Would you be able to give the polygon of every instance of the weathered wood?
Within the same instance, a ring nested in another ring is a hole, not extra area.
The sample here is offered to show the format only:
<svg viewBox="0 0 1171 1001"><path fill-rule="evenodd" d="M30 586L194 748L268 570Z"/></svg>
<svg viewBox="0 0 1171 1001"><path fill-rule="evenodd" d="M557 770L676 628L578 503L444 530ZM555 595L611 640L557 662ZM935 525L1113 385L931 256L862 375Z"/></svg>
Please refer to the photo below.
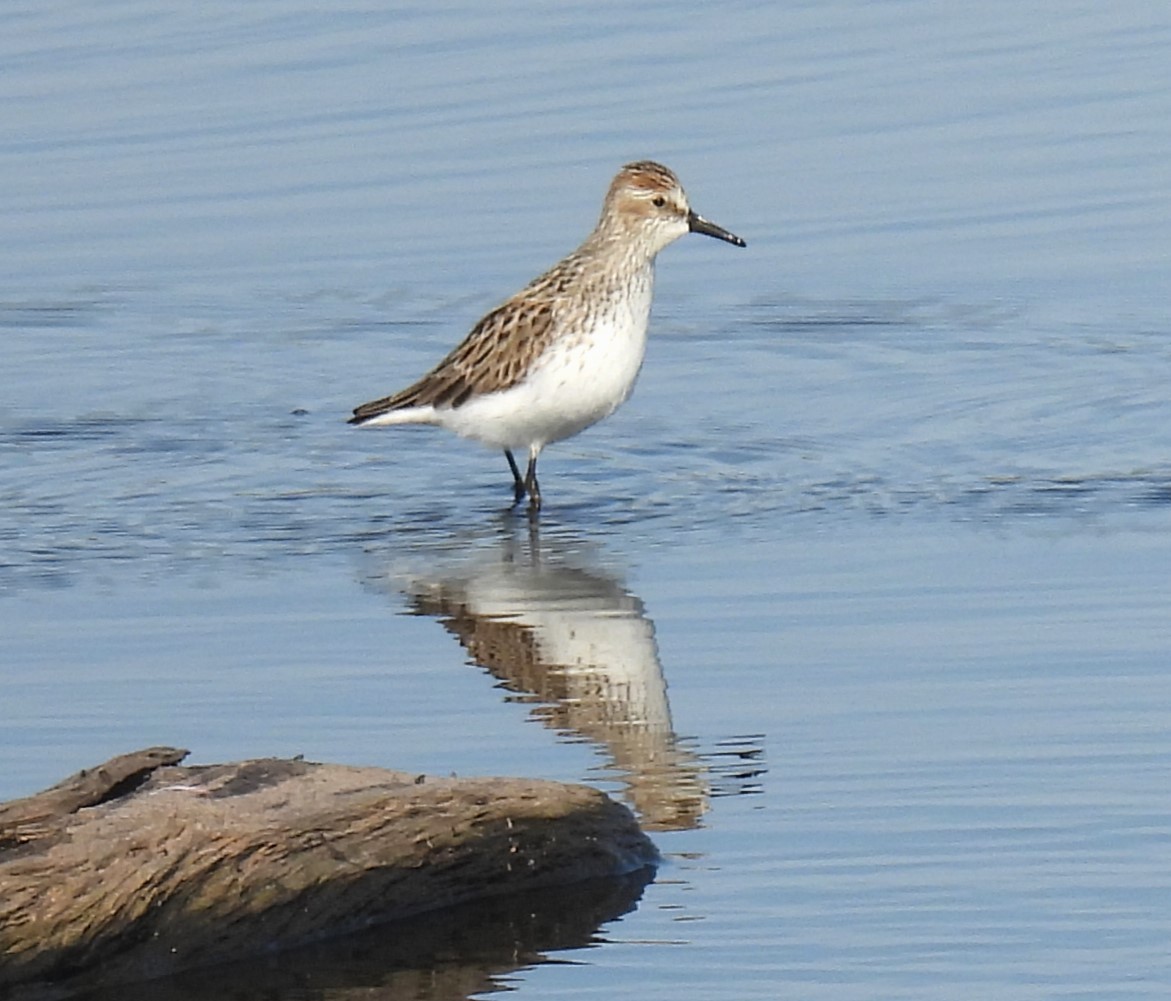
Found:
<svg viewBox="0 0 1171 1001"><path fill-rule="evenodd" d="M0 807L0 987L33 981L93 986L143 978L302 943L470 900L620 873L653 864L656 851L625 808L589 787L523 779L440 779L382 770L273 759L187 768L166 763L184 752L153 748L107 762L37 796Z"/></svg>
<svg viewBox="0 0 1171 1001"><path fill-rule="evenodd" d="M132 984L124 983L85 992L85 1001L265 1001L310 998L334 1001L387 1001L403 999L457 1001L508 993L517 972L549 960L549 953L587 949L596 944L602 924L615 921L635 907L652 873L648 868L630 874L480 900L376 926L360 932L290 950ZM47 1001L22 997L17 1001Z"/></svg>
<svg viewBox="0 0 1171 1001"><path fill-rule="evenodd" d="M45 828L42 822L61 818L78 810L130 792L160 766L177 764L187 756L187 750L165 747L154 747L115 757L94 769L84 769L50 788L27 798L0 803L0 848L13 841L26 841L51 832L51 828Z"/></svg>

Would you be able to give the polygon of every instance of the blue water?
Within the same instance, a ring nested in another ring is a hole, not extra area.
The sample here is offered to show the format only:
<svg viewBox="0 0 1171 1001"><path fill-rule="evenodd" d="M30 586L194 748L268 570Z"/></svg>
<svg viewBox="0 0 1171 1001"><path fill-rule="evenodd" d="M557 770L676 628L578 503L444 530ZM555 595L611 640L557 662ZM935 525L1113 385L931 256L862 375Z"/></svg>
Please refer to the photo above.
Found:
<svg viewBox="0 0 1171 1001"><path fill-rule="evenodd" d="M0 799L28 793L114 754L155 743L189 746L198 762L283 754L439 773L519 774L595 783L634 807L667 858L636 908L579 940L534 940L530 958L439 966L420 957L418 982L459 998L510 988L523 998L1135 998L1167 995L1171 822L1162 779L1171 764L1171 425L1168 270L1171 253L1171 11L1136 0L1105 6L876 4L437 5L424 9L210 4L182 11L143 2L4 9L0 28ZM501 457L430 430L357 432L342 423L352 405L406 384L451 347L479 315L575 245L593 224L609 177L622 162L649 155L677 169L697 210L746 237L748 250L687 238L662 254L649 355L635 395L613 419L543 455L541 523L504 513L511 482ZM374 978L395 998L423 992L323 954L310 987L274 964L224 974L240 996L355 998ZM181 996L223 997L223 982L192 977Z"/></svg>

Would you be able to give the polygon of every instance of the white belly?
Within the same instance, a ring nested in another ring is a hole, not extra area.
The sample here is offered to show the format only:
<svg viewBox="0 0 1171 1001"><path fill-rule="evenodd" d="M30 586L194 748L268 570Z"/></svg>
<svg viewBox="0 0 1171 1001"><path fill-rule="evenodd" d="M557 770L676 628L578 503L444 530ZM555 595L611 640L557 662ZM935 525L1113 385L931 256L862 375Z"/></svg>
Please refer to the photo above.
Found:
<svg viewBox="0 0 1171 1001"><path fill-rule="evenodd" d="M626 306L593 324L589 336L562 339L550 346L530 375L510 389L470 400L455 409L436 412L436 422L459 434L498 448L538 449L552 442L567 439L614 412L631 394L644 357L651 293L649 280L645 289L629 299Z"/></svg>

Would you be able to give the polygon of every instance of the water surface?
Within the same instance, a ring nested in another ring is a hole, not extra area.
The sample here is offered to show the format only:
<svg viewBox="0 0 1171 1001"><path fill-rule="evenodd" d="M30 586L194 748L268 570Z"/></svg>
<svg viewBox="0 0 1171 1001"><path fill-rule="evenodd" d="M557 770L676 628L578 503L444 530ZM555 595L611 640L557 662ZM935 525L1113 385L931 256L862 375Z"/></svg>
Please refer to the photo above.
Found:
<svg viewBox="0 0 1171 1001"><path fill-rule="evenodd" d="M440 773L529 775L597 784L634 808L666 856L654 884L587 891L563 927L539 905L439 919L397 950L403 931L152 986L182 997L471 997L511 988L523 998L1161 998L1168 985L1167 769L1171 451L1167 293L1171 14L1136 1L1104 9L996 4L966 11L926 3L597 7L449 4L424 9L215 4L179 13L145 1L0 13L0 274L0 718L0 798L23 795L114 754L155 743L189 746L199 762L278 754ZM441 356L480 315L585 235L616 166L648 155L678 170L698 210L747 238L748 250L685 239L662 254L649 355L635 395L614 419L543 455L540 523L506 512L511 480L501 457L428 430L356 432L342 423L352 405L405 384ZM473 943L485 921L510 933Z"/></svg>

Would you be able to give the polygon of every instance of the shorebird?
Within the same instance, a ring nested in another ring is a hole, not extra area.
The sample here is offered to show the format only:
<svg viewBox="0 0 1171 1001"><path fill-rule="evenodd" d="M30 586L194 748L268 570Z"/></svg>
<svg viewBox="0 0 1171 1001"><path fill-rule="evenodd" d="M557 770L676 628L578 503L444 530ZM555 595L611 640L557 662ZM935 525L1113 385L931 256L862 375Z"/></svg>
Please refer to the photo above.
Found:
<svg viewBox="0 0 1171 1001"><path fill-rule="evenodd" d="M623 165L609 186L597 226L577 249L480 320L461 343L425 376L398 393L357 406L348 423L365 426L412 424L436 425L504 452L513 476L514 507L527 495L531 512L540 509L541 495L536 473L538 455L547 444L569 438L611 414L629 397L643 361L652 296L655 258L660 251L687 232L700 233L744 248L746 241L694 212L675 173L652 160ZM512 451L527 448L528 466L523 476Z"/></svg>

